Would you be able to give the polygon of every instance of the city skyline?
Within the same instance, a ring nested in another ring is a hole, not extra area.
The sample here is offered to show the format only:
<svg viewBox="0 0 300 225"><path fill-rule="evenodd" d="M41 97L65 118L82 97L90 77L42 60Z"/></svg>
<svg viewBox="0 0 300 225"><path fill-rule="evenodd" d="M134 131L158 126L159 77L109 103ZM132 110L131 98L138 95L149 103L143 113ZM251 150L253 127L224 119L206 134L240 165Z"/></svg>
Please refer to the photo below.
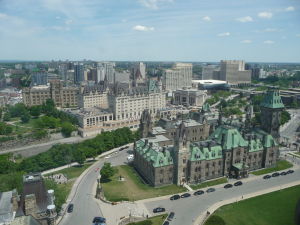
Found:
<svg viewBox="0 0 300 225"><path fill-rule="evenodd" d="M299 2L292 0L287 1L277 0L275 6L274 1L267 0L263 2L246 0L241 3L236 0L216 4L208 1L151 0L118 1L80 1L45 0L41 1L31 0L25 2L20 0L0 0L0 23L2 30L0 34L1 60L56 60L60 59L79 60L84 59L122 61L209 61L216 62L222 59L242 59L249 62L300 62L300 26Z"/></svg>

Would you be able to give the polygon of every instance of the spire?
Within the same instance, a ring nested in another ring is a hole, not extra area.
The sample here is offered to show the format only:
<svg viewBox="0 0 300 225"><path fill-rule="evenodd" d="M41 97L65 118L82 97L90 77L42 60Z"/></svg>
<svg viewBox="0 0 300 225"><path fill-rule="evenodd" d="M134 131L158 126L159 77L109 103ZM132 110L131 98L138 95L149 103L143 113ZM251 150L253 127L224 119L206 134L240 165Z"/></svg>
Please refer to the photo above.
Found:
<svg viewBox="0 0 300 225"><path fill-rule="evenodd" d="M284 104L283 103L278 89L269 89L266 93L264 98L261 104L261 107L276 109L279 109L284 108Z"/></svg>

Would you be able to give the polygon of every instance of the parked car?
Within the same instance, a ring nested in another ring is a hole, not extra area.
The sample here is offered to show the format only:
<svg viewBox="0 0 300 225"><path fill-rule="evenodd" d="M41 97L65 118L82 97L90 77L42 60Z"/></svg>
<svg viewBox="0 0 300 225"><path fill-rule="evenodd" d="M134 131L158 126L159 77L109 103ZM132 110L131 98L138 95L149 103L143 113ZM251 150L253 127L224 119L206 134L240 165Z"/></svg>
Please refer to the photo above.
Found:
<svg viewBox="0 0 300 225"><path fill-rule="evenodd" d="M200 190L196 191L194 194L195 196L204 194L204 191Z"/></svg>
<svg viewBox="0 0 300 225"><path fill-rule="evenodd" d="M242 181L237 181L239 182L234 183L234 186L241 186L243 184Z"/></svg>
<svg viewBox="0 0 300 225"><path fill-rule="evenodd" d="M185 193L180 196L182 198L186 198L191 196L191 194L187 193Z"/></svg>
<svg viewBox="0 0 300 225"><path fill-rule="evenodd" d="M210 193L215 191L215 188L210 188L205 191L208 193Z"/></svg>
<svg viewBox="0 0 300 225"><path fill-rule="evenodd" d="M277 172L276 172L272 174L272 177L278 177L280 174Z"/></svg>
<svg viewBox="0 0 300 225"><path fill-rule="evenodd" d="M165 208L161 207L156 207L158 208L153 209L153 213L156 213L165 212Z"/></svg>
<svg viewBox="0 0 300 225"><path fill-rule="evenodd" d="M289 174L288 173L284 171L279 174L282 176Z"/></svg>
<svg viewBox="0 0 300 225"><path fill-rule="evenodd" d="M266 175L262 178L265 179L270 179L272 177L270 175Z"/></svg>
<svg viewBox="0 0 300 225"><path fill-rule="evenodd" d="M74 208L74 204L69 204L67 210L68 213L72 213Z"/></svg>
<svg viewBox="0 0 300 225"><path fill-rule="evenodd" d="M234 186L231 184L226 184L224 187L225 189L232 188Z"/></svg>
<svg viewBox="0 0 300 225"><path fill-rule="evenodd" d="M170 197L170 200L175 200L180 199L180 195L174 195Z"/></svg>
<svg viewBox="0 0 300 225"><path fill-rule="evenodd" d="M288 169L287 174L291 174L294 173L294 170L289 170Z"/></svg>
<svg viewBox="0 0 300 225"><path fill-rule="evenodd" d="M166 221L162 224L165 225L169 225L170 224L169 221Z"/></svg>
<svg viewBox="0 0 300 225"><path fill-rule="evenodd" d="M94 217L93 222L94 225L98 225L106 223L106 219L102 217Z"/></svg>
<svg viewBox="0 0 300 225"><path fill-rule="evenodd" d="M175 215L174 211L173 213L172 211L168 216L167 220L171 221L174 217Z"/></svg>

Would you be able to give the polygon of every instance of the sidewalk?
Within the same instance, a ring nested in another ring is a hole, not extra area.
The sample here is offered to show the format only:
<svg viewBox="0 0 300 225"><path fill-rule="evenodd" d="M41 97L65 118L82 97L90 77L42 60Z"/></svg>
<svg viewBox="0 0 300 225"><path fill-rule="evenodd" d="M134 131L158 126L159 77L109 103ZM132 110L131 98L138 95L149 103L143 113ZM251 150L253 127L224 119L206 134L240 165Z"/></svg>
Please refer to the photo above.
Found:
<svg viewBox="0 0 300 225"><path fill-rule="evenodd" d="M282 185L279 187L275 187L267 189L252 193L244 195L241 196L237 198L233 198L218 202L207 208L207 211L202 212L199 217L198 217L194 223L194 225L203 225L208 217L207 212L209 212L209 215L212 215L216 210L222 206L243 200L258 196L272 192L278 191L287 188L292 187L298 185L300 185L300 180L298 181L293 182L283 185Z"/></svg>

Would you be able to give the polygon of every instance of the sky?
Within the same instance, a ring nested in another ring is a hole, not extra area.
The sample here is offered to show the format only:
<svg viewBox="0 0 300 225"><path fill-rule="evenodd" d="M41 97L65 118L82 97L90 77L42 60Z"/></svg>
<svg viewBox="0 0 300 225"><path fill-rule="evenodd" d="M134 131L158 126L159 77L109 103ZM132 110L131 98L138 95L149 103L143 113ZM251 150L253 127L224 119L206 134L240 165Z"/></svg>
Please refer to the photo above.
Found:
<svg viewBox="0 0 300 225"><path fill-rule="evenodd" d="M79 60L88 59L100 61L104 60L121 61L185 61L216 62L223 59L241 59L247 62L300 62L300 0L295 0L0 0L0 60L13 60Z"/></svg>

